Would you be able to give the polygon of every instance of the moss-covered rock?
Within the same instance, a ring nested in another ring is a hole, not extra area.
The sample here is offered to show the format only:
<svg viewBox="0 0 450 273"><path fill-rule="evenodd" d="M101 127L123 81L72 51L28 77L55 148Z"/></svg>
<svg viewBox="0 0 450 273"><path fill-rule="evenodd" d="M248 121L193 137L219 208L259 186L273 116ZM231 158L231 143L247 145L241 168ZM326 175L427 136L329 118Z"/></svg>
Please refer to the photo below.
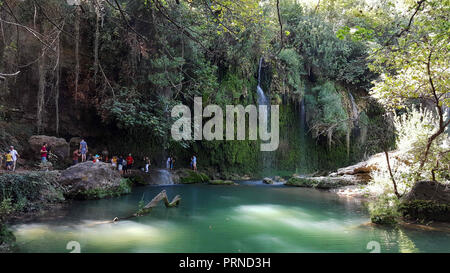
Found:
<svg viewBox="0 0 450 273"><path fill-rule="evenodd" d="M448 189L449 184L446 184L433 181L419 181L415 183L410 192L403 197L399 206L399 210L406 219L422 221L435 221L450 222L450 193Z"/></svg>
<svg viewBox="0 0 450 273"><path fill-rule="evenodd" d="M315 187L317 184L317 182L313 180L305 178L297 177L292 177L284 184L289 186L306 187Z"/></svg>
<svg viewBox="0 0 450 273"><path fill-rule="evenodd" d="M214 185L237 185L237 184L230 180L211 180L207 183L209 184Z"/></svg>
<svg viewBox="0 0 450 273"><path fill-rule="evenodd" d="M433 221L450 222L450 205L431 200L415 200L411 201L407 201L403 202L399 205L399 210L405 218L409 220L428 221Z"/></svg>
<svg viewBox="0 0 450 273"><path fill-rule="evenodd" d="M75 195L70 195L70 198L83 200L98 199L113 197L121 196L122 195L131 193L133 182L129 179L123 177L117 187L99 188L92 188L84 191L80 191L74 194Z"/></svg>
<svg viewBox="0 0 450 273"><path fill-rule="evenodd" d="M351 185L355 185L353 184L357 183L350 178L344 177L292 177L284 184L290 186L305 187L323 189L332 189L336 188Z"/></svg>
<svg viewBox="0 0 450 273"><path fill-rule="evenodd" d="M210 181L210 178L205 174L201 172L189 170L187 170L184 174L180 175L180 182L183 184L203 183L206 183Z"/></svg>

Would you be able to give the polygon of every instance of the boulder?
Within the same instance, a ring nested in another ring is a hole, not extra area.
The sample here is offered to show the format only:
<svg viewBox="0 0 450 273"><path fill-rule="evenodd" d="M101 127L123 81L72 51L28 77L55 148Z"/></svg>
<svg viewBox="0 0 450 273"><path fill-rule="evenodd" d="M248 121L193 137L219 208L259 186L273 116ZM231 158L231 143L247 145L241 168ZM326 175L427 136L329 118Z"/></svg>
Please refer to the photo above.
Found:
<svg viewBox="0 0 450 273"><path fill-rule="evenodd" d="M131 188L129 181L122 178L118 171L112 169L110 164L101 162L97 162L87 161L70 167L62 171L60 177L59 182L66 190L66 197L74 199L96 199L105 197L116 196L126 193L129 193Z"/></svg>
<svg viewBox="0 0 450 273"><path fill-rule="evenodd" d="M263 183L268 184L273 184L273 180L270 178L266 177L262 179Z"/></svg>
<svg viewBox="0 0 450 273"><path fill-rule="evenodd" d="M81 137L72 137L69 141L70 148L72 149L79 148L80 143L82 139Z"/></svg>
<svg viewBox="0 0 450 273"><path fill-rule="evenodd" d="M53 136L39 135L34 135L29 138L28 142L35 158L38 159L40 158L40 151L43 143L47 143L50 148L51 152L59 157L59 158L64 159L68 157L70 153L69 147L69 143L63 138L58 138Z"/></svg>
<svg viewBox="0 0 450 273"><path fill-rule="evenodd" d="M425 200L426 201L436 201L434 202L450 205L450 184L446 184L432 181L419 181L412 187L411 191L402 198L405 201Z"/></svg>
<svg viewBox="0 0 450 273"><path fill-rule="evenodd" d="M275 176L274 179L274 181L282 183L286 182L286 181L283 177L277 176Z"/></svg>
<svg viewBox="0 0 450 273"><path fill-rule="evenodd" d="M446 184L432 181L418 181L413 187L409 193L402 197L402 201L399 207L399 210L405 218L422 221L435 221L450 222L450 184Z"/></svg>

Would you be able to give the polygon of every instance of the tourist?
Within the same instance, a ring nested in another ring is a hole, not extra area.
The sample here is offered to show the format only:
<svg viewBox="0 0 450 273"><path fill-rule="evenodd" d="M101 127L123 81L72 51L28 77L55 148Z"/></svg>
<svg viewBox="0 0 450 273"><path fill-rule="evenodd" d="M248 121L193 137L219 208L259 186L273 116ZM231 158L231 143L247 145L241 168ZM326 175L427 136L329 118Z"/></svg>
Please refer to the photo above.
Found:
<svg viewBox="0 0 450 273"><path fill-rule="evenodd" d="M42 163L46 163L47 159L47 143L43 143L43 145L40 151L41 157L41 159Z"/></svg>
<svg viewBox="0 0 450 273"><path fill-rule="evenodd" d="M85 161L93 161L93 157L91 153L90 153L86 159ZM83 153L82 156L83 158Z"/></svg>
<svg viewBox="0 0 450 273"><path fill-rule="evenodd" d="M196 163L197 159L195 155L194 154L192 158L192 162L193 170L196 171L197 171L197 167Z"/></svg>
<svg viewBox="0 0 450 273"><path fill-rule="evenodd" d="M80 147L79 148L81 152L82 160L82 162L85 162L87 160L86 156L88 149L87 143L83 138L80 143Z"/></svg>
<svg viewBox="0 0 450 273"><path fill-rule="evenodd" d="M126 159L127 165L127 173L129 173L128 169L129 170L131 170L132 166L134 162L134 160L131 153L130 153Z"/></svg>
<svg viewBox="0 0 450 273"><path fill-rule="evenodd" d="M108 162L109 153L106 147L105 147L102 152L102 161L104 162Z"/></svg>
<svg viewBox="0 0 450 273"><path fill-rule="evenodd" d="M149 171L149 167L151 163L149 157L145 157L144 159L145 165L145 172L148 173Z"/></svg>
<svg viewBox="0 0 450 273"><path fill-rule="evenodd" d="M6 154L6 168L8 171L12 170L13 162L13 156L11 152L11 151L7 153Z"/></svg>
<svg viewBox="0 0 450 273"><path fill-rule="evenodd" d="M123 157L122 162L122 167L123 165L122 169L122 171L123 169L122 174L126 174L127 172L127 167L128 169L127 162Z"/></svg>
<svg viewBox="0 0 450 273"><path fill-rule="evenodd" d="M117 161L118 167L118 171L121 172L122 172L123 168L123 157L121 156L120 155Z"/></svg>
<svg viewBox="0 0 450 273"><path fill-rule="evenodd" d="M113 169L116 169L117 165L117 162L118 160L116 156L113 156L111 160L111 165Z"/></svg>
<svg viewBox="0 0 450 273"><path fill-rule="evenodd" d="M79 156L80 158L81 154L79 150L80 149L76 149L73 153L73 165L74 165L78 164Z"/></svg>
<svg viewBox="0 0 450 273"><path fill-rule="evenodd" d="M174 168L175 157L171 156L170 169L173 170Z"/></svg>
<svg viewBox="0 0 450 273"><path fill-rule="evenodd" d="M169 169L170 169L170 165L171 159L172 158L168 157L166 163L166 168Z"/></svg>
<svg viewBox="0 0 450 273"><path fill-rule="evenodd" d="M10 146L10 154L11 152L13 162L12 171L15 171L16 167L16 163L19 156L20 157L18 153L14 148L14 146Z"/></svg>

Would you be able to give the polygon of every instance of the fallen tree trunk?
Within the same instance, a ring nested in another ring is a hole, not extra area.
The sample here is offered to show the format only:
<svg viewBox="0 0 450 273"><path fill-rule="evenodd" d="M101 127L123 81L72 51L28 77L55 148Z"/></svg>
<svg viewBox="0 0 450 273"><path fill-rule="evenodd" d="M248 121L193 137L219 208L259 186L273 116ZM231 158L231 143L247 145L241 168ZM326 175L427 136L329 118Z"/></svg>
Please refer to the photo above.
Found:
<svg viewBox="0 0 450 273"><path fill-rule="evenodd" d="M166 207L174 207L178 206L181 200L181 196L177 195L173 198L171 202L170 203L165 190L163 190L157 195L145 206L132 215L124 218L120 218L116 217L113 219L113 223L118 221L132 218L145 215L146 214L150 213L151 210L158 205L160 201L164 201Z"/></svg>

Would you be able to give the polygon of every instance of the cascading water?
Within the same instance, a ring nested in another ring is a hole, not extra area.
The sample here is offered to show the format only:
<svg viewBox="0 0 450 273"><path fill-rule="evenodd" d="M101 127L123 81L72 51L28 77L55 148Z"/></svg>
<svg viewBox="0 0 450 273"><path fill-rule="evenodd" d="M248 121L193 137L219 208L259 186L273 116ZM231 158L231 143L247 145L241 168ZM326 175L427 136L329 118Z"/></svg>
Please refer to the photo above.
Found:
<svg viewBox="0 0 450 273"><path fill-rule="evenodd" d="M300 130L300 146L301 152L300 163L301 169L296 171L297 173L305 171L306 157L306 150L307 146L306 139L306 112L304 98L302 98L300 102L300 126L299 124Z"/></svg>
<svg viewBox="0 0 450 273"><path fill-rule="evenodd" d="M157 179L160 185L170 185L174 184L172 178L172 176L168 170L163 169L159 169L158 171L157 169Z"/></svg>
<svg viewBox="0 0 450 273"><path fill-rule="evenodd" d="M268 127L270 131L270 102L269 98L265 95L263 90L261 87L261 73L263 61L263 57L261 57L259 61L258 75L258 79L257 92L258 98L257 103L258 101L258 106L261 105L266 105L265 112L266 119L261 122L266 122L267 126L267 129ZM272 167L273 163L274 153L272 152L262 152L263 170L264 171L270 171L270 170L273 166Z"/></svg>
<svg viewBox="0 0 450 273"><path fill-rule="evenodd" d="M351 93L352 92L348 92L352 106L352 119L355 124L359 123L358 122L358 111L357 106L355 102L354 98Z"/></svg>

